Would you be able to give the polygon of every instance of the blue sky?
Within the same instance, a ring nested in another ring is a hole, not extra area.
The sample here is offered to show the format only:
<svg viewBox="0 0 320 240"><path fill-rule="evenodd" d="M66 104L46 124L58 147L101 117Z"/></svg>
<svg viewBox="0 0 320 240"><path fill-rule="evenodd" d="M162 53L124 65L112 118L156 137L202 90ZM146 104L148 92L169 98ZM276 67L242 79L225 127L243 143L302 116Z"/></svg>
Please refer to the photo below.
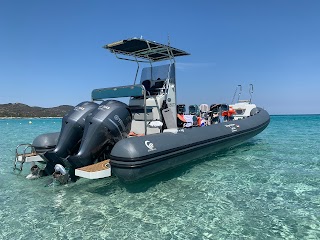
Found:
<svg viewBox="0 0 320 240"><path fill-rule="evenodd" d="M190 56L177 58L177 88L178 102L188 104L214 103L223 102L230 103L237 85L243 84L243 98L247 98L248 87L250 83L254 84L253 101L273 114L308 113L320 113L320 1L271 0L267 1L228 0L224 1L139 1L57 0L53 1L37 0L0 0L0 103L21 102L33 106L50 107L65 104L75 105L83 100L90 100L91 89L132 84L136 69L135 63L118 60L101 46L122 39L142 36L146 39L166 43L169 33L171 45L191 53Z"/></svg>

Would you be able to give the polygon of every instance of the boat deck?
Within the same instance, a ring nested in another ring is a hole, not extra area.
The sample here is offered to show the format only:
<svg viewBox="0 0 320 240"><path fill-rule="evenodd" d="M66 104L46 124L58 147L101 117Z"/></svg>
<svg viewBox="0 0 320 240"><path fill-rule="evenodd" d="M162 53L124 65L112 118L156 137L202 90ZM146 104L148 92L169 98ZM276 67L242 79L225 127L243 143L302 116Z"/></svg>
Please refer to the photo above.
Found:
<svg viewBox="0 0 320 240"><path fill-rule="evenodd" d="M107 177L111 176L111 168L109 164L110 160L108 159L103 161L102 161L95 164L89 165L75 170L75 175L81 177L91 179L95 179Z"/></svg>

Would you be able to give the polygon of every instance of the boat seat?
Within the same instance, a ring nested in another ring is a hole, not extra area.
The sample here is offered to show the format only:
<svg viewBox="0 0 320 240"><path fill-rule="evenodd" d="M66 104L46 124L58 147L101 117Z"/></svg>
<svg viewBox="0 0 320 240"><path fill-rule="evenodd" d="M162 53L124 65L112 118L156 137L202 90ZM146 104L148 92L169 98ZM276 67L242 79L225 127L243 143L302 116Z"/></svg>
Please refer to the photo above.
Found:
<svg viewBox="0 0 320 240"><path fill-rule="evenodd" d="M194 115L183 115L183 116L186 121L185 127L188 127L186 128L196 126L198 125L197 121L197 117Z"/></svg>
<svg viewBox="0 0 320 240"><path fill-rule="evenodd" d="M189 108L189 115L194 115L199 116L200 114L199 108L198 105L190 105Z"/></svg>
<svg viewBox="0 0 320 240"><path fill-rule="evenodd" d="M144 124L145 117L144 110L144 106L136 105L131 105L129 107L132 113L132 120L131 131L137 134L145 134L145 122ZM157 114L154 114L154 113L153 109L156 107L151 106L147 106L146 109L147 132L147 134L151 134L160 133L162 128L162 122L157 118Z"/></svg>
<svg viewBox="0 0 320 240"><path fill-rule="evenodd" d="M185 105L186 104L178 104L177 107L177 113L180 114L184 114L186 112Z"/></svg>
<svg viewBox="0 0 320 240"><path fill-rule="evenodd" d="M150 96L151 95L156 95L162 92L164 84L164 81L160 81L158 80L156 81L144 80L142 84L146 81L150 81L150 87L148 82L144 83L147 85L145 87L147 90ZM148 87L150 88L147 89L147 88Z"/></svg>
<svg viewBox="0 0 320 240"><path fill-rule="evenodd" d="M133 132L137 134L145 134L145 125L144 121L134 120L132 120L131 128L131 132ZM153 122L158 122L160 121L148 121L147 124L147 135L152 134L160 133L161 131L161 126L159 125L158 127L154 126L151 127L152 123Z"/></svg>
<svg viewBox="0 0 320 240"><path fill-rule="evenodd" d="M164 85L164 81L155 81L153 86L151 86L150 91L151 94L158 93L162 90Z"/></svg>
<svg viewBox="0 0 320 240"><path fill-rule="evenodd" d="M210 109L208 105L209 104L202 104L199 106L200 110L200 116L202 120L201 119L201 124L200 124L202 127L204 123L205 126L210 125L211 121L211 118Z"/></svg>
<svg viewBox="0 0 320 240"><path fill-rule="evenodd" d="M144 107L142 106L129 106L129 107L131 111L133 120L142 121L144 121L145 117L144 112ZM152 109L152 107L146 107L146 119L147 121L151 121L154 120Z"/></svg>
<svg viewBox="0 0 320 240"><path fill-rule="evenodd" d="M150 91L151 85L151 81L149 80L144 80L141 84L144 86L146 91Z"/></svg>
<svg viewBox="0 0 320 240"><path fill-rule="evenodd" d="M208 104L202 104L199 106L201 113L204 113L209 111L209 108Z"/></svg>

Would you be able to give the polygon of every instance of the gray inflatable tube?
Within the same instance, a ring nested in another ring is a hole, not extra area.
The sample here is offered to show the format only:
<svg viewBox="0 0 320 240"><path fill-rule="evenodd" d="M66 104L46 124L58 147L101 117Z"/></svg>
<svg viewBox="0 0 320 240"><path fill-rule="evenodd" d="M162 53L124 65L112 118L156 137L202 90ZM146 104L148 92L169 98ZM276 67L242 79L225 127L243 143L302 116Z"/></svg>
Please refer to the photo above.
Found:
<svg viewBox="0 0 320 240"><path fill-rule="evenodd" d="M177 133L163 133L144 136L127 138L120 141L113 147L110 157L110 161L112 168L112 174L117 176L121 180L126 182L135 181L172 168L213 152L228 148L238 144L256 135L265 129L268 125L270 121L269 114L261 108L257 108L250 117L240 120L226 122L219 124L202 127L197 127L189 129L182 129Z"/></svg>

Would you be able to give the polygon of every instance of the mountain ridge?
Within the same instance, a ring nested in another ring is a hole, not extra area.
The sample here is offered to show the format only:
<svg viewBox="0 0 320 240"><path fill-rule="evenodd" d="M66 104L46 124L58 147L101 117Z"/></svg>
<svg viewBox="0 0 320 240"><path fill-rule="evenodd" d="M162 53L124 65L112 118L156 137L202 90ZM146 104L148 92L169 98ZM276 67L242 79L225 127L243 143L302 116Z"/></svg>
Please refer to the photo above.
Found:
<svg viewBox="0 0 320 240"><path fill-rule="evenodd" d="M62 117L72 109L73 109L73 106L67 105L61 105L56 107L46 108L35 106L31 106L21 103L9 103L5 104L0 104L0 118L25 118L32 117L30 118L51 117Z"/></svg>

